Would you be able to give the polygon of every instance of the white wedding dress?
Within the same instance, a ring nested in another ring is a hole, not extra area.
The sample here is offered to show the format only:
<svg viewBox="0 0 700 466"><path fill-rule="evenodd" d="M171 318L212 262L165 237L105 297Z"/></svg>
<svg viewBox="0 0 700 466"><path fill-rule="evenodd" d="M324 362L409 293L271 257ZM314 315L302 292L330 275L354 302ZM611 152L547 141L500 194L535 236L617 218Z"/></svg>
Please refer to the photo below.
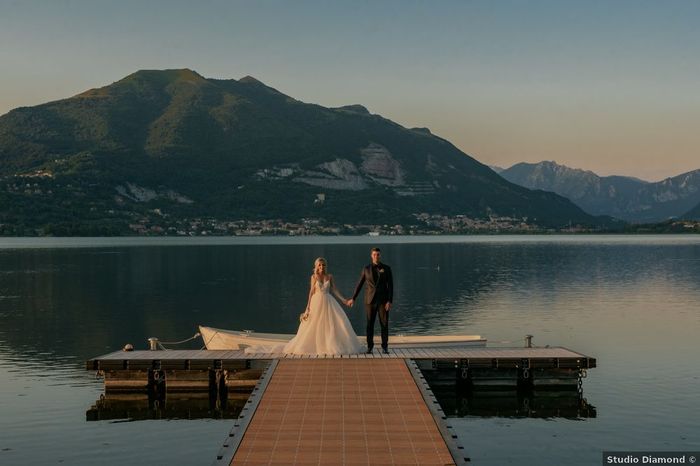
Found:
<svg viewBox="0 0 700 466"><path fill-rule="evenodd" d="M349 320L341 306L330 293L331 284L329 279L322 284L316 280L314 285L315 289L309 304L309 315L307 320L301 322L296 335L287 343L270 347L259 345L249 347L245 349L245 353L278 353L308 355L340 355L360 353L363 348Z"/></svg>

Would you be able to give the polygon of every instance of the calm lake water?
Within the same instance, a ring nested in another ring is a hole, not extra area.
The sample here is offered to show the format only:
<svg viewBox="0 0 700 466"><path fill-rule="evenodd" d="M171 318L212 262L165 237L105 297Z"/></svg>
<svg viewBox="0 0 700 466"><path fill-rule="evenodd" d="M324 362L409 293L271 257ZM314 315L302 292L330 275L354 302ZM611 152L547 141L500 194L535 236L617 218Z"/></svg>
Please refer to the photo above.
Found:
<svg viewBox="0 0 700 466"><path fill-rule="evenodd" d="M525 334L533 334L535 345L562 345L597 358L598 364L583 382L583 396L594 415L572 415L564 400L562 407L523 415L523 399L473 401L449 392L440 397L474 465L600 465L602 450L700 450L700 236L480 236L425 238L216 238L0 239L0 464L211 464L232 423L226 412L208 412L206 403L177 414L131 410L105 416L113 419L89 422L86 414L103 392L102 381L83 369L85 359L121 348L127 342L145 350L148 336L177 341L193 335L199 323L216 327L286 333L294 333L305 303L309 276L315 256L325 256L343 292L350 293L373 245L380 244L384 260L394 268L396 294L390 322L392 333L433 334L482 334L494 345L521 346ZM348 313L355 328L364 334L364 314L358 305Z"/></svg>

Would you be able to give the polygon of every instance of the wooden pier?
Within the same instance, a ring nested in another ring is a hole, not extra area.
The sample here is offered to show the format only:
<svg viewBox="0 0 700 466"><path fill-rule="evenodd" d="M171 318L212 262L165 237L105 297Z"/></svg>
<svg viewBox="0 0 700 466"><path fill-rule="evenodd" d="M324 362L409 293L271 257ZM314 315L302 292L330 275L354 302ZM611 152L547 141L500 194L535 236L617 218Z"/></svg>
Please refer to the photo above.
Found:
<svg viewBox="0 0 700 466"><path fill-rule="evenodd" d="M405 361L400 359L347 359L280 360L272 369L269 381L254 410L242 417L249 420L243 429L241 422L235 427L217 458L217 464L266 464L274 462L282 464L407 464L436 465L455 464L448 447Z"/></svg>
<svg viewBox="0 0 700 466"><path fill-rule="evenodd" d="M466 464L468 457L433 394L428 383L457 382L476 389L485 388L508 389L524 387L579 388L586 370L597 366L594 358L561 347L489 348L454 348L391 349L387 355L377 351L371 354L301 356L280 354L247 354L241 350L187 350L114 352L87 361L86 368L105 374L105 391L163 393L194 389L226 397L229 390L252 391L214 464Z"/></svg>

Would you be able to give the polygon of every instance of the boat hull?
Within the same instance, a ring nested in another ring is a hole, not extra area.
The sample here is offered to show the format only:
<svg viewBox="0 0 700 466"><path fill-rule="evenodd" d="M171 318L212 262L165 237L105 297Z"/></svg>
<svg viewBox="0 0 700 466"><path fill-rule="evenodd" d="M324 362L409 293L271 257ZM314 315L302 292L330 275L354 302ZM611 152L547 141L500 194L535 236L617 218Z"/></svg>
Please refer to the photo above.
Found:
<svg viewBox="0 0 700 466"><path fill-rule="evenodd" d="M243 349L250 346L272 346L286 343L294 336L289 334L269 334L244 331L227 330L201 326L199 330L207 350L230 350ZM440 336L420 335L413 336L405 335L389 335L389 344L390 348L429 348L474 346L479 347L486 346L486 340L477 335L444 335ZM357 336L361 344L366 343L366 336ZM380 337L375 335L374 340L376 346L380 346Z"/></svg>

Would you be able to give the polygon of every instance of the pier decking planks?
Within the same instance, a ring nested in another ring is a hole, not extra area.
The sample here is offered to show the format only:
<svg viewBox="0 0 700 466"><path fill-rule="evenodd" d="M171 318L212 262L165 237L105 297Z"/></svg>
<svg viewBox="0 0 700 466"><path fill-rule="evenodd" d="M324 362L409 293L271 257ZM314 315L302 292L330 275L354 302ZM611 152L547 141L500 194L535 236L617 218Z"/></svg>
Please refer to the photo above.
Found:
<svg viewBox="0 0 700 466"><path fill-rule="evenodd" d="M404 360L396 357L386 358L379 357L367 359L354 358L280 359L235 452L231 464L260 464L273 462L289 464L305 463L314 464L412 464L437 465L456 464L435 420L429 409Z"/></svg>
<svg viewBox="0 0 700 466"><path fill-rule="evenodd" d="M570 363L583 368L595 367L596 363L595 359L562 347L508 348L504 347L484 348L465 347L461 348L406 348L390 349L388 354L383 354L380 349L369 354L344 355L340 357L329 355L320 355L313 357L288 354L265 353L259 354L248 354L241 350L171 350L149 351L116 351L87 361L86 366L88 370L100 370L105 363L111 368L124 362L137 362L141 365L146 365L150 362L166 360L171 361L197 361L214 363L216 361L294 359L410 359L465 360L478 360L484 362L503 359L513 360L536 359L545 361L552 360L566 360Z"/></svg>

